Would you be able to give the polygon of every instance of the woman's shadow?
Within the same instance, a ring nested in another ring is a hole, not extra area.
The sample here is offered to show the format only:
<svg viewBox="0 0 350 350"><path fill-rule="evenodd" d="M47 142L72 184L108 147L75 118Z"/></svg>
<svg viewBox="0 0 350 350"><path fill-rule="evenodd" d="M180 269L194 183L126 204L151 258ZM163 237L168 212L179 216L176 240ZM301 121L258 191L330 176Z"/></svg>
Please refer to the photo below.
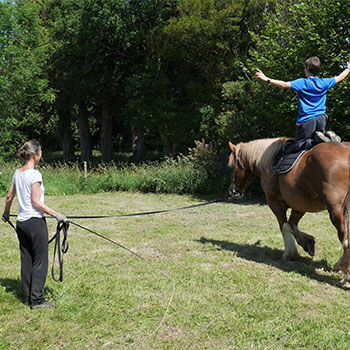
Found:
<svg viewBox="0 0 350 350"><path fill-rule="evenodd" d="M0 285L1 285L5 288L5 292L11 294L13 294L15 297L23 302L23 296L20 279L14 279L4 278L0 278Z"/></svg>
<svg viewBox="0 0 350 350"><path fill-rule="evenodd" d="M22 290L21 280L19 278L15 279L5 278L0 278L0 285L4 287L6 293L14 295L15 297L23 303L24 301L24 296ZM48 293L52 293L52 292L51 288L45 287L44 290Z"/></svg>
<svg viewBox="0 0 350 350"><path fill-rule="evenodd" d="M328 272L333 270L332 268L325 259L319 261L315 261L308 257L301 257L297 260L291 262L282 260L281 259L283 252L278 249L273 249L265 246L261 246L259 241L254 244L239 244L224 240L218 240L208 239L202 236L197 242L204 244L210 244L218 248L216 249L231 251L237 256L246 260L264 264L275 267L286 272L296 272L302 275L315 280L319 282L326 283L339 288L343 288L340 283L339 277L321 274L317 271L326 271Z"/></svg>

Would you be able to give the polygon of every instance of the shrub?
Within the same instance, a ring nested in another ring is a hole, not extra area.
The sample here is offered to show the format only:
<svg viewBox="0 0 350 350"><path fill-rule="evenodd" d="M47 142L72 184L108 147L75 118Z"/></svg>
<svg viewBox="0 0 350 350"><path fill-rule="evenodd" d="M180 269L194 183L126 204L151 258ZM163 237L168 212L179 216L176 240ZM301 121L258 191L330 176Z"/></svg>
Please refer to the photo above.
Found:
<svg viewBox="0 0 350 350"><path fill-rule="evenodd" d="M68 165L59 163L52 165L43 164L39 169L43 175L46 195L62 195L84 193L91 193L115 191L147 192L183 194L207 195L220 193L227 190L229 180L228 171L226 167L227 155L220 154L214 144L208 144L203 140L195 142L195 147L189 149L188 155L181 155L176 158L167 158L161 162L150 162L139 165L101 165L89 170L86 180L81 169L77 164ZM14 170L18 164L14 163L0 169L0 194L5 196L11 181Z"/></svg>

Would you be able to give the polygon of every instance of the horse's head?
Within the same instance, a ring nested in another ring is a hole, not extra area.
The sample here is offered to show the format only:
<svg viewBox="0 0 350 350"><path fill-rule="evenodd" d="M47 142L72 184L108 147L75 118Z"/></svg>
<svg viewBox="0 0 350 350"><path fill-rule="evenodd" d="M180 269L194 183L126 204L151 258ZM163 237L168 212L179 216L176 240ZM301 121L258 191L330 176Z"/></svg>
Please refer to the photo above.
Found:
<svg viewBox="0 0 350 350"><path fill-rule="evenodd" d="M240 157L239 146L240 145L236 146L229 142L229 146L232 151L230 155L228 164L231 169L232 167L232 178L231 183L229 189L229 195L233 198L240 198L244 196L244 192L246 188L254 177L254 175L251 170L250 167L245 164Z"/></svg>

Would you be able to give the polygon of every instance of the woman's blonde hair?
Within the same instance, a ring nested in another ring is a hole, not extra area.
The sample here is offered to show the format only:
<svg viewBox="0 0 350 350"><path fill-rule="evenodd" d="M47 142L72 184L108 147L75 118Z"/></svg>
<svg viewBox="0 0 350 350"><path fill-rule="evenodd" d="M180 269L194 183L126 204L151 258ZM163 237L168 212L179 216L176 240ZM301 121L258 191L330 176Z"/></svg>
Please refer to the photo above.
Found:
<svg viewBox="0 0 350 350"><path fill-rule="evenodd" d="M18 156L21 160L26 161L28 161L31 157L33 155L39 155L41 149L41 145L40 144L37 140L34 139L27 142L23 145L21 150L18 152Z"/></svg>

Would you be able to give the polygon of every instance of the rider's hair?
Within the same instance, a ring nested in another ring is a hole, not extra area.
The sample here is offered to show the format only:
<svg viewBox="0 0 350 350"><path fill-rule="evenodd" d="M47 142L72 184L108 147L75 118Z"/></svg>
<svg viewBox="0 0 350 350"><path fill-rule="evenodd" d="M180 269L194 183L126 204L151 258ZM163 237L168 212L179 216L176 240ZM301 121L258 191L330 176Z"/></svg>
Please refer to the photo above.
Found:
<svg viewBox="0 0 350 350"><path fill-rule="evenodd" d="M319 74L321 67L321 63L319 58L315 56L316 57L311 57L306 60L305 63L305 67L313 76L317 76Z"/></svg>
<svg viewBox="0 0 350 350"><path fill-rule="evenodd" d="M22 160L26 162L27 161L31 158L32 155L38 155L40 151L41 147L40 143L36 140L34 139L27 142L23 145L21 149L18 153L18 157Z"/></svg>

